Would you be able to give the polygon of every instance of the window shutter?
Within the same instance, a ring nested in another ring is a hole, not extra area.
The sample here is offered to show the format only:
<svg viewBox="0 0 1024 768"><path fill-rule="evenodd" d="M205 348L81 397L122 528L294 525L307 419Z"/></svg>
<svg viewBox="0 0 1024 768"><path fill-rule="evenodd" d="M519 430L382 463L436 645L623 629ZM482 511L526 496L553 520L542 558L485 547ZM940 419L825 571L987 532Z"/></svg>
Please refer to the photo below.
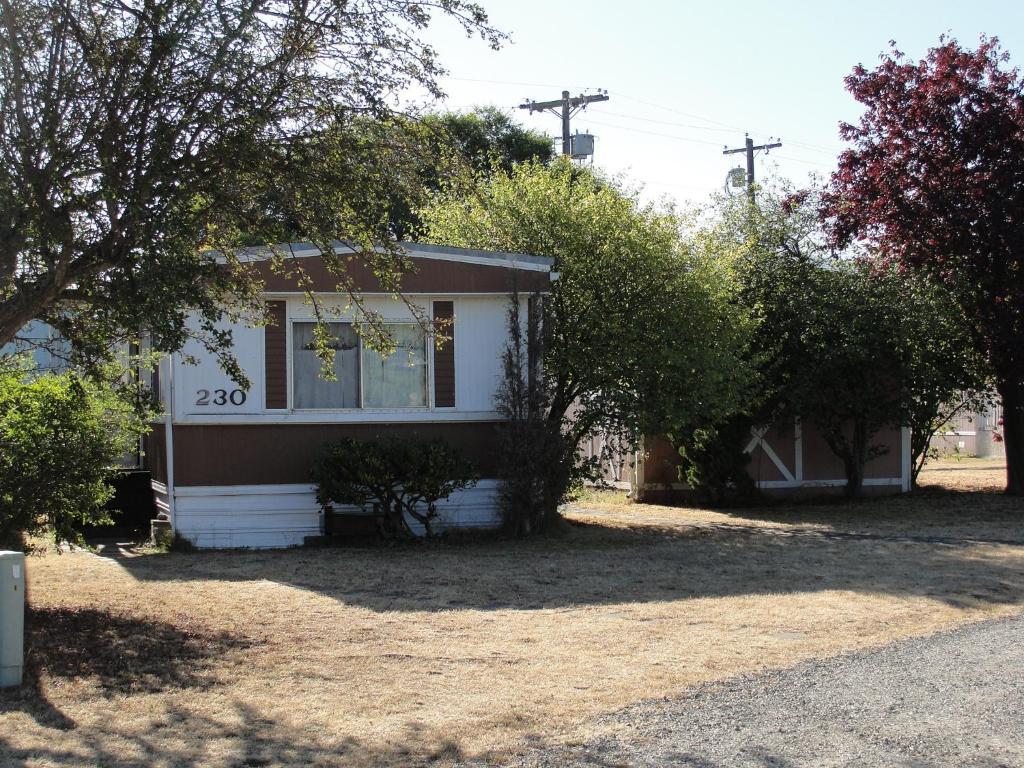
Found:
<svg viewBox="0 0 1024 768"><path fill-rule="evenodd" d="M441 346L434 346L434 405L439 408L446 407L455 407L455 363L454 344L455 338L454 311L454 301L434 301L433 306L433 318L435 322L444 321L444 327L442 331L448 338Z"/></svg>
<svg viewBox="0 0 1024 768"><path fill-rule="evenodd" d="M265 408L270 409L287 409L287 338L286 301L268 301L267 305L270 322L264 329L265 341Z"/></svg>

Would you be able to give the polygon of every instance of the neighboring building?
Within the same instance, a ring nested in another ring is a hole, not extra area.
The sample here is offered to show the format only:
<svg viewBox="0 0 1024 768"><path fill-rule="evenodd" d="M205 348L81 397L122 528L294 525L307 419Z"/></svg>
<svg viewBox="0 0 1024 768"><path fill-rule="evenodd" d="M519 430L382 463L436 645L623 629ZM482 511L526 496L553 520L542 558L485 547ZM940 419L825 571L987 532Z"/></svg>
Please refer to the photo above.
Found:
<svg viewBox="0 0 1024 768"><path fill-rule="evenodd" d="M754 430L744 448L751 457L747 470L759 488L775 495L818 493L844 488L847 483L842 461L831 451L817 430L806 424L791 420L764 430ZM659 501L671 498L687 488L678 477L679 456L665 437L649 438L634 463L632 485L636 498L645 501ZM864 494L908 492L911 488L911 461L910 428L884 430L876 435L871 442L885 446L886 454L866 462L863 486Z"/></svg>
<svg viewBox="0 0 1024 768"><path fill-rule="evenodd" d="M322 304L336 314L330 318L332 335L338 338L335 361L336 382L319 378L320 360L312 349L313 310L296 280L272 273L267 261L254 256L265 283L265 298L275 322L266 327L230 323L236 358L251 381L250 389L239 388L197 342L163 361L158 372L158 389L168 414L148 437L146 454L159 507L169 518L175 531L199 547L279 547L297 545L321 533L321 515L310 479L310 467L324 444L348 436L369 439L386 434L443 438L475 459L482 478L475 487L458 492L440 506L442 526L494 526L498 524L495 437L499 416L494 409L494 396L502 375L500 358L508 337L507 310L512 288L523 294L524 321L530 292L550 290L552 260L522 255L410 244L405 247L416 269L403 278L403 296L435 320L451 319L451 341L439 350L403 301L385 290L359 260L350 261L350 275L368 310L378 311L390 327L400 350L387 359L363 345L352 324L357 322L347 294L337 294L338 278L326 268L317 250L307 245L292 246ZM186 364L184 356L195 357L197 365Z"/></svg>
<svg viewBox="0 0 1024 768"><path fill-rule="evenodd" d="M1005 454L1005 446L1001 439L1002 429L1002 404L997 400L983 410L958 414L933 437L931 447L941 456L957 455L962 456L1003 458Z"/></svg>
<svg viewBox="0 0 1024 768"><path fill-rule="evenodd" d="M32 320L24 326L13 341L0 347L0 358L17 354L26 354L31 358L33 370L40 372L62 372L68 369L68 360L70 349L68 342L51 326L38 320Z"/></svg>

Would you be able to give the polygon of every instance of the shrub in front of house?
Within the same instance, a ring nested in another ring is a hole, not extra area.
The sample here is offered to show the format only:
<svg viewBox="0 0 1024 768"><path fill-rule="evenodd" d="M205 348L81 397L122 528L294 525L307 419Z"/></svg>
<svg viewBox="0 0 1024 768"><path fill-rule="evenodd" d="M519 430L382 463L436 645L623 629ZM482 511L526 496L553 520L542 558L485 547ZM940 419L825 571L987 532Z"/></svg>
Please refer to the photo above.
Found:
<svg viewBox="0 0 1024 768"><path fill-rule="evenodd" d="M473 463L453 446L441 439L383 437L368 441L347 438L325 446L312 468L312 479L317 484L317 500L326 511L333 505L351 505L378 517L382 534L389 538L412 538L415 534L411 524L419 522L428 538L438 533L434 525L440 515L436 505L456 491L475 485L477 478Z"/></svg>
<svg viewBox="0 0 1024 768"><path fill-rule="evenodd" d="M144 428L139 416L117 393L73 373L30 375L15 360L0 360L0 548L27 549L32 538L47 536L56 544L81 544L81 527L110 522L104 506L114 494L108 479L120 456L134 448Z"/></svg>

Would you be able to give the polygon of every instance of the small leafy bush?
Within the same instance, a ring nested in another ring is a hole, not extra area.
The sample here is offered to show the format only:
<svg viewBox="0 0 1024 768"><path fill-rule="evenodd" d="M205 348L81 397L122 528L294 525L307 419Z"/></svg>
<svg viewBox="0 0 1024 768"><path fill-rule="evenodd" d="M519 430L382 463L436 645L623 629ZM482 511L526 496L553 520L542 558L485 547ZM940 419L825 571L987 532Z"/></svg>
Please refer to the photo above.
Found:
<svg viewBox="0 0 1024 768"><path fill-rule="evenodd" d="M434 535L433 523L438 517L437 502L448 497L455 491L476 485L476 475L472 463L445 440L382 437L370 442L347 438L326 446L312 467L312 477L317 486L317 500L324 508L333 503L357 506L380 517L384 536L409 538L413 536L410 519L423 525L427 538Z"/></svg>
<svg viewBox="0 0 1024 768"><path fill-rule="evenodd" d="M118 459L137 445L137 440L145 428L134 408L113 391L90 382L74 373L48 374L32 377L19 367L3 360L0 366L0 548L26 549L30 537L51 536L56 544L81 544L80 527L111 522L103 506L114 494L107 481Z"/></svg>

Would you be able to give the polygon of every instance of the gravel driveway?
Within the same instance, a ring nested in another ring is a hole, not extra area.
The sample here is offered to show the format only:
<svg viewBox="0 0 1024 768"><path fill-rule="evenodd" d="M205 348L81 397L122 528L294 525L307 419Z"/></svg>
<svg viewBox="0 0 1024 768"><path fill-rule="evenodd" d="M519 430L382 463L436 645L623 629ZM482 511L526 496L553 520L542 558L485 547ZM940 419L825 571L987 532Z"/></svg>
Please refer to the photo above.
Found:
<svg viewBox="0 0 1024 768"><path fill-rule="evenodd" d="M946 766L1024 766L1024 616L975 624L922 639L909 640L878 650L851 654L829 660L804 663L785 671L753 675L699 687L676 699L643 702L605 718L620 729L616 736L565 749L542 749L528 753L515 764L521 766L698 766L702 768L744 766L902 766L918 768Z"/></svg>

